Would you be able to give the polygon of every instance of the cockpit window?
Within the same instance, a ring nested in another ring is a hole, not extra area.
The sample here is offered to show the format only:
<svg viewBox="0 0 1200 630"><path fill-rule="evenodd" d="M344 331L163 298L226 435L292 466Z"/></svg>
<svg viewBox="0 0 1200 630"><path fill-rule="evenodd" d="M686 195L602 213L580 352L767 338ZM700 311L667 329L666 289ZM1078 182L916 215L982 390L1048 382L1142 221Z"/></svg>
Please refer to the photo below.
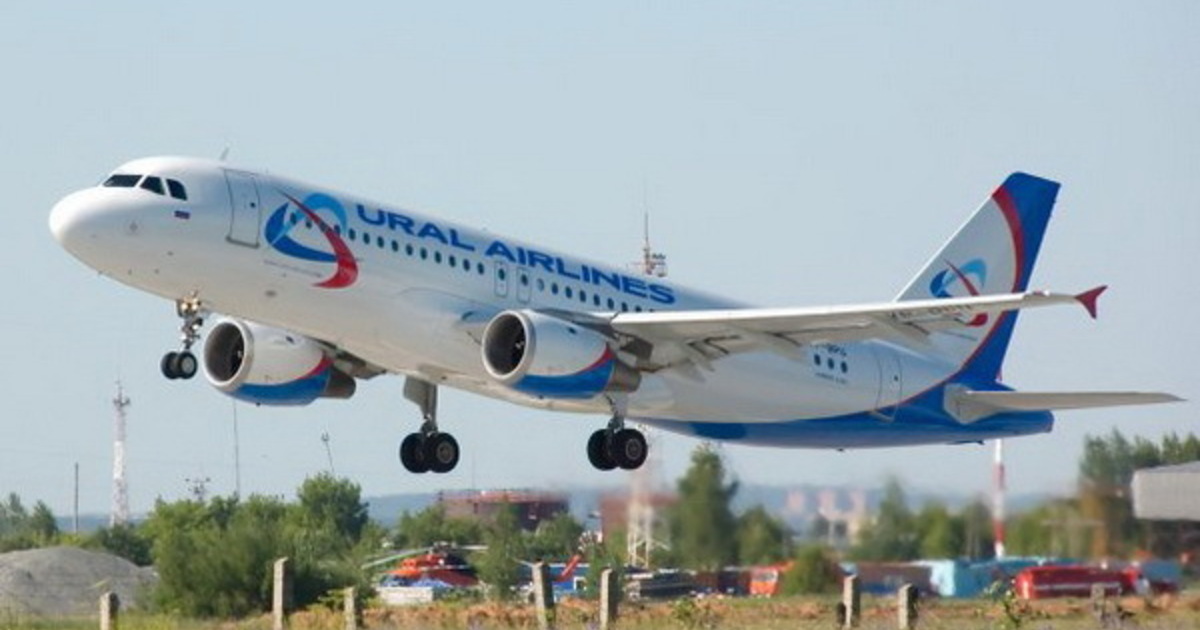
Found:
<svg viewBox="0 0 1200 630"><path fill-rule="evenodd" d="M167 179L166 183L170 193L171 197L181 200L187 200L187 194L186 189L182 183L173 179Z"/></svg>
<svg viewBox="0 0 1200 630"><path fill-rule="evenodd" d="M142 177L141 175L125 174L113 174L101 185L104 187L135 187Z"/></svg>
<svg viewBox="0 0 1200 630"><path fill-rule="evenodd" d="M161 178L153 176L147 176L141 183L140 187L151 191L161 195L164 194L164 187Z"/></svg>

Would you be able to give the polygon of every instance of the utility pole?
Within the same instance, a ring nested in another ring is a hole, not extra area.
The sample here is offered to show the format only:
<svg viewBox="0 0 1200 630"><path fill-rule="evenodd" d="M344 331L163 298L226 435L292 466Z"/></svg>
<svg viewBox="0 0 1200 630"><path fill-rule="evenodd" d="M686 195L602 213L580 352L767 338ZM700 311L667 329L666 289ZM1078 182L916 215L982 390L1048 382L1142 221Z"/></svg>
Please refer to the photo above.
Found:
<svg viewBox="0 0 1200 630"><path fill-rule="evenodd" d="M992 515L993 519L994 549L994 555L996 559L1004 559L1006 554L1005 541L1005 529L1006 473L1003 458L1003 440L998 438L995 442L994 461L994 487Z"/></svg>
<svg viewBox="0 0 1200 630"><path fill-rule="evenodd" d="M232 404L234 448L235 487L235 497L241 498L240 452L240 443L238 423L237 400L231 400Z"/></svg>
<svg viewBox="0 0 1200 630"><path fill-rule="evenodd" d="M79 463L75 461L74 468L74 480L72 529L73 533L77 535L79 532Z"/></svg>

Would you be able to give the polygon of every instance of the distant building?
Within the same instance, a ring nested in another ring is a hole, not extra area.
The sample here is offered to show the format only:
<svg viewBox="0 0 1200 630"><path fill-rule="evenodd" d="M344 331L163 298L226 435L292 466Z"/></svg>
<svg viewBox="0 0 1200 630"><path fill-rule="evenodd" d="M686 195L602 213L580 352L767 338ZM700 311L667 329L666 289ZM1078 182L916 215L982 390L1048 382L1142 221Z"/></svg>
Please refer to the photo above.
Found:
<svg viewBox="0 0 1200 630"><path fill-rule="evenodd" d="M485 490L479 491L445 492L438 494L438 502L444 509L447 517L457 518L474 519L489 523L494 521L500 510L510 506L516 509L519 523L522 529L534 532L542 521L549 520L559 514L568 512L569 504L567 496L556 493L521 490Z"/></svg>
<svg viewBox="0 0 1200 630"><path fill-rule="evenodd" d="M1153 520L1200 521L1200 494L1196 491L1200 486L1200 462L1136 470L1132 480L1133 508L1135 516L1140 519Z"/></svg>

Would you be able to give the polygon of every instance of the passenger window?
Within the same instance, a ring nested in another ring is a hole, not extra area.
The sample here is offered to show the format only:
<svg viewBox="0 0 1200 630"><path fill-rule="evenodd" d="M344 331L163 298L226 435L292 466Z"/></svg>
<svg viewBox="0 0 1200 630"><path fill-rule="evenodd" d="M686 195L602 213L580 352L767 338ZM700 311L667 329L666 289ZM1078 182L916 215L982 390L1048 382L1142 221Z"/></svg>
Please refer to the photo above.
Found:
<svg viewBox="0 0 1200 630"><path fill-rule="evenodd" d="M102 185L104 187L122 187L126 188L133 187L140 181L142 176L138 175L124 174L114 174L107 179Z"/></svg>
<svg viewBox="0 0 1200 630"><path fill-rule="evenodd" d="M152 176L148 176L141 182L140 187L160 195L164 194L164 189L162 181L159 177Z"/></svg>
<svg viewBox="0 0 1200 630"><path fill-rule="evenodd" d="M171 197L177 199L186 201L188 199L186 189L182 183L173 179L167 179L166 183Z"/></svg>

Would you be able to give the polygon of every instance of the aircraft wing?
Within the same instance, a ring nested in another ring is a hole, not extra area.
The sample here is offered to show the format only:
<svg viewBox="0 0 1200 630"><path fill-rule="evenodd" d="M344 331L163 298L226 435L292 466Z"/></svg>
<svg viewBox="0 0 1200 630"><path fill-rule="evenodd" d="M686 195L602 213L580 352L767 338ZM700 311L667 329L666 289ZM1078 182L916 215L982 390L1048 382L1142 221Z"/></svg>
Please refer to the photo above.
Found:
<svg viewBox="0 0 1200 630"><path fill-rule="evenodd" d="M607 324L612 331L649 343L653 349L651 363L666 367L690 362L705 367L713 360L735 353L767 350L799 358L802 346L876 339L892 341L920 350L928 348L928 334L954 328L967 328L977 318L1019 309L1077 303L1081 304L1095 317L1096 301L1104 286L1076 295L1037 291L1021 293L893 302L850 306L678 311L615 314Z"/></svg>

